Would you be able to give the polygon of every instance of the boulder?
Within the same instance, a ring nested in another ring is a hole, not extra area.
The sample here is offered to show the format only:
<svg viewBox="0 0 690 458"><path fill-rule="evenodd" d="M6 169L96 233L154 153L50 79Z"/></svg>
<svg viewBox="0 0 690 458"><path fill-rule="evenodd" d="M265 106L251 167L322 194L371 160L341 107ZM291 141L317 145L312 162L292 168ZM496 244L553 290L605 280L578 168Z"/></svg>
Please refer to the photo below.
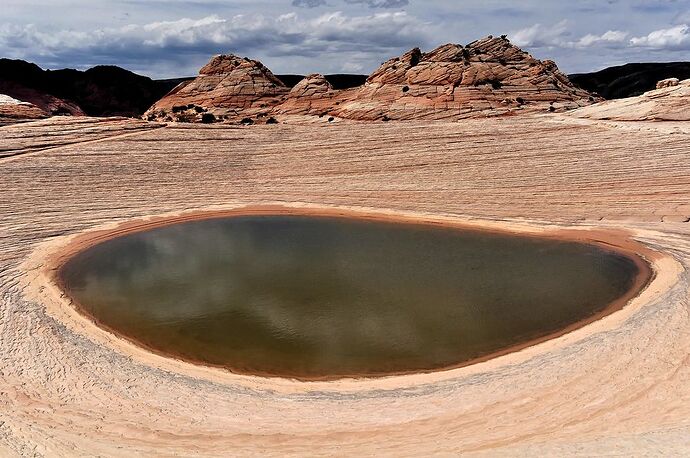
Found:
<svg viewBox="0 0 690 458"><path fill-rule="evenodd" d="M669 78L658 81L656 85L656 89L666 88L669 87L678 86L680 81L678 78Z"/></svg>

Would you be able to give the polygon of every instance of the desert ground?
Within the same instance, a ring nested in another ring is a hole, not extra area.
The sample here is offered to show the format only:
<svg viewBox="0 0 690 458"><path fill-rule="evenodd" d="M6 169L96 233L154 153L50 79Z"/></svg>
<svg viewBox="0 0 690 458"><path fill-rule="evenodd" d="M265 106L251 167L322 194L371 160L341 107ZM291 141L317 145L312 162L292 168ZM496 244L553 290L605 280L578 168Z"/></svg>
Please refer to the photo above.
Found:
<svg viewBox="0 0 690 458"><path fill-rule="evenodd" d="M13 456L310 455L617 456L683 456L690 452L690 127L685 122L614 121L564 114L529 115L456 121L417 121L361 124L350 122L242 126L150 123L125 119L55 118L1 127L0 131L0 455ZM53 280L54 258L78 237L153 218L264 205L371 212L545 234L564 229L603 235L641 246L656 275L644 291L620 310L586 326L546 342L467 367L427 374L317 382L243 376L154 355L98 328L73 310Z"/></svg>

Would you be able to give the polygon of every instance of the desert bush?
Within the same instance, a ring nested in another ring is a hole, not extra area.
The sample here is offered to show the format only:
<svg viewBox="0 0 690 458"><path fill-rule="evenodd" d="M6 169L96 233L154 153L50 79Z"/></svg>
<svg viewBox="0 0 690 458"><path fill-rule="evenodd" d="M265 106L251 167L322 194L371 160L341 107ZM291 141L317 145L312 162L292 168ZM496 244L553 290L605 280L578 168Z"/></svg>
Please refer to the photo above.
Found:
<svg viewBox="0 0 690 458"><path fill-rule="evenodd" d="M192 113L188 113L182 112L184 113L178 113L176 117L176 121L178 122L185 123L190 123L195 121L196 119L196 115Z"/></svg>
<svg viewBox="0 0 690 458"><path fill-rule="evenodd" d="M216 116L211 113L203 113L201 117L201 122L206 124L213 123L216 121Z"/></svg>

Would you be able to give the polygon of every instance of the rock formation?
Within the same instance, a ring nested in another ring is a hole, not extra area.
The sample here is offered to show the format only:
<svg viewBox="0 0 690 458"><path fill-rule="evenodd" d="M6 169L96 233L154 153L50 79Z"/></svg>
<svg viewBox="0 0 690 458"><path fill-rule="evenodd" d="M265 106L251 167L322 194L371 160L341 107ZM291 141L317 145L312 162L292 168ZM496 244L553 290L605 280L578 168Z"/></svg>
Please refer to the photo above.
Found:
<svg viewBox="0 0 690 458"><path fill-rule="evenodd" d="M29 103L41 109L48 115L59 115L82 116L85 114L79 106L73 102L54 96L39 89L25 86L22 84L11 81L0 81L0 92L20 101Z"/></svg>
<svg viewBox="0 0 690 458"><path fill-rule="evenodd" d="M492 116L527 111L560 111L590 104L599 99L587 91L574 87L552 61L540 61L513 45L504 37L488 37L468 45L446 44L426 54L416 48L399 57L391 59L369 76L364 85L336 91L324 75L311 74L290 89L259 62L231 55L216 56L200 72L199 76L191 82L181 84L149 109L145 115L148 120L199 122L206 112L216 120L254 122L282 116L312 116L358 120L460 119L465 117Z"/></svg>
<svg viewBox="0 0 690 458"><path fill-rule="evenodd" d="M660 88L647 92L640 96L602 102L573 111L572 115L577 117L602 120L635 121L651 120L666 121L690 121L690 78L679 82L664 80L660 82Z"/></svg>
<svg viewBox="0 0 690 458"><path fill-rule="evenodd" d="M209 113L217 119L226 119L236 120L243 119L266 118L270 110L281 102L289 90L271 71L258 61L231 55L220 55L212 58L210 62L201 69L198 76L193 80L180 84L155 104L143 116L150 120L200 121L203 113Z"/></svg>
<svg viewBox="0 0 690 458"><path fill-rule="evenodd" d="M34 119L39 119L48 117L48 113L36 106L30 103L18 100L4 94L0 94L0 125L3 125L21 120Z"/></svg>
<svg viewBox="0 0 690 458"><path fill-rule="evenodd" d="M595 101L594 97L586 91L574 87L565 75L559 71L552 61L539 61L512 44L504 37L497 38L489 37L464 46L453 44L444 45L428 53L423 53L416 48L399 57L386 62L370 76L363 87L353 90L333 112L339 117L364 120L391 119L454 119L466 117L505 114L520 110L542 110L556 111L586 105Z"/></svg>
<svg viewBox="0 0 690 458"><path fill-rule="evenodd" d="M338 94L322 74L310 74L303 79L291 89L284 101L273 111L277 114L299 114L323 116L333 107L333 100Z"/></svg>
<svg viewBox="0 0 690 458"><path fill-rule="evenodd" d="M658 81L656 85L656 89L666 88L667 87L678 86L680 82L681 81L677 78L669 78Z"/></svg>

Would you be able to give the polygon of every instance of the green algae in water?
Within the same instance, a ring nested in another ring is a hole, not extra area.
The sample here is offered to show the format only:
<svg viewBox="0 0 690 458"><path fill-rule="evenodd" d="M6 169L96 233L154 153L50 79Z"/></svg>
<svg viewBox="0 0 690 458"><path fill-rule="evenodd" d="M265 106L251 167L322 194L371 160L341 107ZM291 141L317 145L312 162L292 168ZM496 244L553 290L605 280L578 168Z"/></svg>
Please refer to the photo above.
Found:
<svg viewBox="0 0 690 458"><path fill-rule="evenodd" d="M60 272L63 283L80 308L103 325L156 351L241 372L308 378L387 374L444 368L485 356L558 331L598 313L630 290L640 269L627 257L587 244L421 225L376 222L352 219L297 216L247 216L199 220L133 233L95 245L71 258Z"/></svg>

